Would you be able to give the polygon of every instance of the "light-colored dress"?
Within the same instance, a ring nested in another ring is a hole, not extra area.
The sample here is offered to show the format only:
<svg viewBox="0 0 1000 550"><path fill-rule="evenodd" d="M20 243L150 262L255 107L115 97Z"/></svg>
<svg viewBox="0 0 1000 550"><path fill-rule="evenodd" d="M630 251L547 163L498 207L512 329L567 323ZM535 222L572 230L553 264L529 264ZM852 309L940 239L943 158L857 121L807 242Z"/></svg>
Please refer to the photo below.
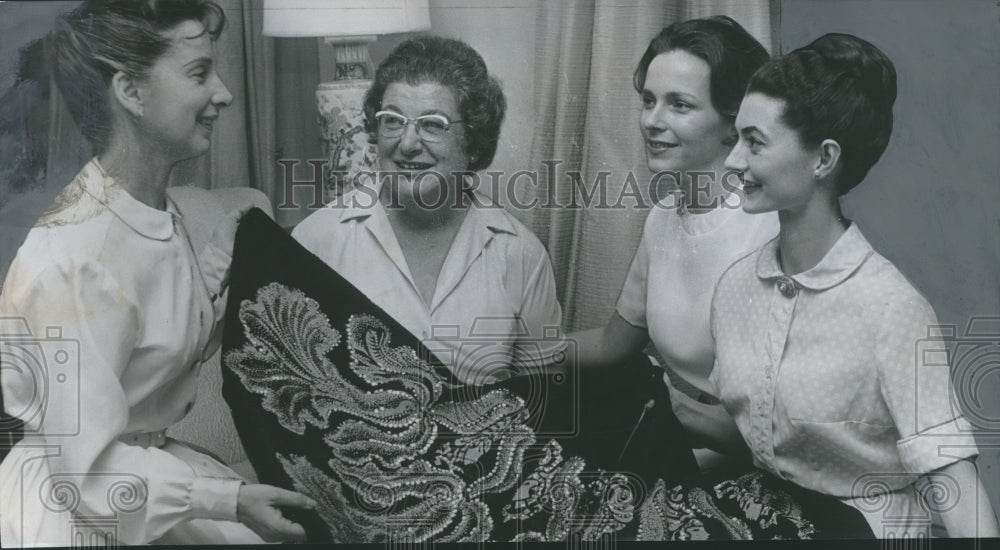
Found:
<svg viewBox="0 0 1000 550"><path fill-rule="evenodd" d="M787 278L779 268L777 238L734 264L721 279L713 301L713 331L716 342L717 363L711 377L728 412L732 415L752 453L756 466L807 489L835 496L864 513L877 538L928 536L931 518L913 485L916 477L978 454L971 426L957 407L935 314L926 300L892 264L873 250L855 224L851 226L817 265L807 271ZM956 496L958 488L944 486L939 494Z"/></svg>
<svg viewBox="0 0 1000 550"><path fill-rule="evenodd" d="M242 480L223 464L176 441L162 438L162 430L181 420L194 404L201 362L216 350L224 300L218 296L230 261L229 254L210 245L195 251L174 202L168 199L166 212L141 204L105 174L95 159L86 165L27 236L11 266L0 296L0 313L5 319L1 353L17 368L5 368L1 379L6 412L24 420L26 434L0 466L0 535L4 545L140 544L155 541L216 543L261 541L254 533L236 521L236 497Z"/></svg>
<svg viewBox="0 0 1000 550"><path fill-rule="evenodd" d="M480 196L480 206L470 206L444 262L429 307L421 296L411 274L375 187L349 192L302 221L292 233L297 240L335 270L413 334L464 383L483 384L508 376L508 369L543 365L554 361L567 344L560 333L561 314L550 259L538 238L502 208L489 204Z"/></svg>
<svg viewBox="0 0 1000 550"><path fill-rule="evenodd" d="M738 259L773 238L779 232L776 214L750 215L737 208L722 207L702 214L693 214L670 204L668 199L654 206L647 217L639 246L617 303L617 313L629 324L647 329L650 339L671 370L703 393L714 396L714 390L708 380L714 360L714 354L709 321L711 297L717 282L726 268Z"/></svg>

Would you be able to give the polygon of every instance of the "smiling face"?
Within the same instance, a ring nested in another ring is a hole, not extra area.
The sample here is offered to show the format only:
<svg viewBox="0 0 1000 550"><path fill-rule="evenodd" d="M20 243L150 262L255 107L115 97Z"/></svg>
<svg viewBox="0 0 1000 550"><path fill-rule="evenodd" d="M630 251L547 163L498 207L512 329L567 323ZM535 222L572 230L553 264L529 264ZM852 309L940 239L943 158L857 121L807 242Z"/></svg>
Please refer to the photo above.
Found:
<svg viewBox="0 0 1000 550"><path fill-rule="evenodd" d="M382 171L401 172L405 175L400 180L400 192L403 197L419 192L423 205L437 202L440 185L445 182L451 183L455 181L453 174L467 170L470 160L465 150L465 127L461 124L454 124L435 142L424 142L418 134L415 124L409 123L403 129L402 134L397 137L388 137L378 134L379 167ZM436 82L426 82L414 85L402 81L387 85L380 109L397 113L411 120L422 115L442 115L450 121L459 121L461 117L455 96L449 88ZM413 184L419 184L419 190Z"/></svg>
<svg viewBox="0 0 1000 550"><path fill-rule="evenodd" d="M732 126L714 107L711 100L710 82L711 70L705 61L684 50L674 50L656 56L650 63L641 94L642 108L640 119L640 129L645 142L649 170L654 172L667 171L721 171L723 161L731 148L724 143L731 134Z"/></svg>
<svg viewBox="0 0 1000 550"><path fill-rule="evenodd" d="M743 208L748 214L774 211L800 212L820 191L820 187L813 177L820 158L818 149L803 146L796 131L788 127L781 119L785 109L785 102L759 93L750 93L744 98L736 120L736 127L740 135L739 140L726 160L726 168L743 172L745 200Z"/></svg>
<svg viewBox="0 0 1000 550"><path fill-rule="evenodd" d="M214 123L223 107L232 102L232 96L216 72L211 38L201 23L193 20L184 22L163 34L171 39L171 46L152 66L144 77L136 81L142 104L142 115L136 122L140 138L149 138L153 150L159 151L176 161L202 155L208 151Z"/></svg>

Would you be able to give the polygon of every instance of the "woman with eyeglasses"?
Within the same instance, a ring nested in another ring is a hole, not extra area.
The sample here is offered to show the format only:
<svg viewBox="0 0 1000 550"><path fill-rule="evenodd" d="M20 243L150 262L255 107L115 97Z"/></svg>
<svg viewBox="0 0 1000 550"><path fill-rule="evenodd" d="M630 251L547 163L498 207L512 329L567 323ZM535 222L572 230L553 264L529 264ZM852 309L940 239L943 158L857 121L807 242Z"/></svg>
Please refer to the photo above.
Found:
<svg viewBox="0 0 1000 550"><path fill-rule="evenodd" d="M548 364L566 345L557 338L547 338L546 327L560 327L561 315L550 261L540 241L509 213L463 186L464 174L488 167L495 154L506 107L505 96L478 53L462 41L422 35L400 44L379 66L364 102L367 129L378 148L378 173L299 224L292 235L421 340L464 383L481 384L508 377L507 369Z"/></svg>
<svg viewBox="0 0 1000 550"><path fill-rule="evenodd" d="M503 95L478 54L461 41L423 35L400 44L379 67L364 104L369 130L378 147L380 172L303 221L290 236L258 216L243 221L237 238L224 347L224 394L259 480L304 493L318 502L314 513L298 517L310 542L434 541L438 542L606 540L607 536L646 540L701 538L801 538L815 531L790 497L747 478L708 490L683 484L698 474L690 449L677 443L682 429L667 407L645 408L660 382L621 368L566 370L560 313L550 261L538 239L506 212L462 187L464 173L487 167L493 158L505 106ZM638 417L647 434L633 429Z"/></svg>

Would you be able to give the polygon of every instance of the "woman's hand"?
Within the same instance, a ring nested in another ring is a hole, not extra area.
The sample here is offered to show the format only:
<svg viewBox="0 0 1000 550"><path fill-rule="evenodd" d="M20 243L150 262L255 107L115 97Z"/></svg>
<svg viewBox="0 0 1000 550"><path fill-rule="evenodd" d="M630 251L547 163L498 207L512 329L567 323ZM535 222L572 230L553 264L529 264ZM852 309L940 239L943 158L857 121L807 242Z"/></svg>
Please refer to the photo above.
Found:
<svg viewBox="0 0 1000 550"><path fill-rule="evenodd" d="M643 350L650 340L646 329L630 325L615 311L605 326L569 334L566 338L575 341L576 345L568 346L566 350L567 356L566 364L580 367L584 369L615 366L627 360Z"/></svg>
<svg viewBox="0 0 1000 550"><path fill-rule="evenodd" d="M742 455L748 452L743 439L734 421L721 404L711 404L703 403L687 395L668 384L668 388L673 412L685 429L692 447L697 448L708 448L725 454Z"/></svg>
<svg viewBox="0 0 1000 550"><path fill-rule="evenodd" d="M248 527L266 541L273 542L295 541L300 542L305 540L305 531L302 526L286 519L277 507L286 506L311 510L316 506L315 501L301 494L269 485L255 484L241 485L238 493L237 512L238 521Z"/></svg>

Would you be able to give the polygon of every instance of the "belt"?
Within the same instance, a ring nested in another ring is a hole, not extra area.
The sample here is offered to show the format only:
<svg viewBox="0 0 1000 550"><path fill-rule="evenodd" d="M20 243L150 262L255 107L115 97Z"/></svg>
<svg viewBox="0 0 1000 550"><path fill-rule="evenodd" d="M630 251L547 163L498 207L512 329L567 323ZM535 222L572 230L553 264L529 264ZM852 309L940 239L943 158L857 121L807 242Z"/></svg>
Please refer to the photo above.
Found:
<svg viewBox="0 0 1000 550"><path fill-rule="evenodd" d="M163 447L166 443L166 430L158 430L160 431L142 432L134 432L120 436L118 440L126 444L144 448L155 447Z"/></svg>

